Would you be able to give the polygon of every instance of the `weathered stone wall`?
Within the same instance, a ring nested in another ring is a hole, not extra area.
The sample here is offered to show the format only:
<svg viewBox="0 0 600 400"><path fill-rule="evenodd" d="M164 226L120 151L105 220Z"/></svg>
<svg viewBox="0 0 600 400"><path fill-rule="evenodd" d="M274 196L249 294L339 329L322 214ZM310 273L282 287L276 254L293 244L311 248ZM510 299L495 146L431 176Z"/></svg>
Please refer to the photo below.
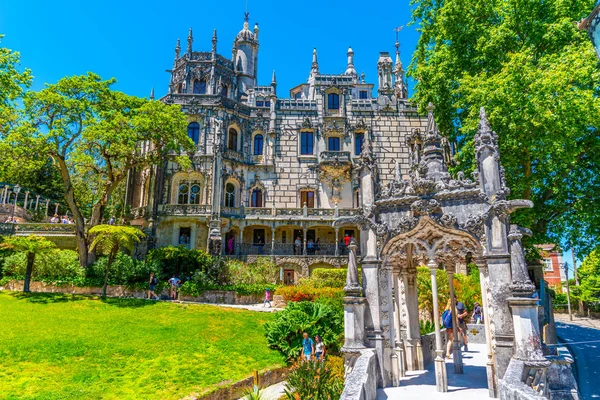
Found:
<svg viewBox="0 0 600 400"><path fill-rule="evenodd" d="M484 344L486 343L485 328L485 324L467 324L467 333L468 331L467 337L469 343Z"/></svg>
<svg viewBox="0 0 600 400"><path fill-rule="evenodd" d="M360 357L356 361L350 373L346 376L344 390L342 393L340 400L375 400L377 388L377 355L374 349L362 350Z"/></svg>
<svg viewBox="0 0 600 400"><path fill-rule="evenodd" d="M421 336L421 341L423 354L424 366L428 365L434 361L436 356L435 347L436 349L435 336L435 332L434 332ZM445 356L445 348L447 341L445 329L442 329L441 333L444 352Z"/></svg>
<svg viewBox="0 0 600 400"><path fill-rule="evenodd" d="M185 400L235 400L241 398L244 390L253 387L254 383L253 377L249 377L245 379L234 383L225 382L224 385L230 385L216 390L209 394L186 397ZM289 371L288 368L284 367L259 373L259 387L267 387L278 383L284 381L287 377Z"/></svg>

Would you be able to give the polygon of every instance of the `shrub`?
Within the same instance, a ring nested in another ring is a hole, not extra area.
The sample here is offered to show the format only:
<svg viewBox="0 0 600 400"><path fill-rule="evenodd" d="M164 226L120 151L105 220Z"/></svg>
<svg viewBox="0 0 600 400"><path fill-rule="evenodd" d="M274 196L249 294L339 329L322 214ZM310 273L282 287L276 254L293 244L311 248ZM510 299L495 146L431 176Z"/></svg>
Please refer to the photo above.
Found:
<svg viewBox="0 0 600 400"><path fill-rule="evenodd" d="M133 288L145 288L146 290L150 272L158 272L155 265L134 258L124 253L118 253L109 271L108 285L124 285ZM87 278L87 284L94 286L103 286L108 257L101 257L94 263L88 267Z"/></svg>
<svg viewBox="0 0 600 400"><path fill-rule="evenodd" d="M251 263L247 263L234 259L227 261L227 271L229 278L229 283L234 285L247 284L256 284L273 283L277 281L280 269L272 260L266 257L259 257L257 260Z"/></svg>
<svg viewBox="0 0 600 400"><path fill-rule="evenodd" d="M57 283L68 282L78 279L82 279L85 275L85 269L79 265L78 256L77 252L70 250L60 250L56 249L46 253L39 254L36 258L36 266L33 271L32 279L39 281L56 281ZM26 253L20 252L8 256L4 258L3 275L10 276L19 279L25 276L26 262Z"/></svg>
<svg viewBox="0 0 600 400"><path fill-rule="evenodd" d="M275 320L265 324L265 328L268 344L282 352L290 360L296 358L300 353L303 332L307 332L311 337L318 335L322 337L328 352L336 353L339 349L343 340L343 317L329 306L322 304L310 302L290 302L283 311L276 313Z"/></svg>
<svg viewBox="0 0 600 400"><path fill-rule="evenodd" d="M427 334L435 331L435 326L433 321L428 321L420 320L419 323L420 329L420 333L421 335L425 335Z"/></svg>
<svg viewBox="0 0 600 400"><path fill-rule="evenodd" d="M329 298L335 300L341 300L344 295L343 289L327 287L318 288L305 284L300 285L290 286L282 286L276 289L275 294L283 296L285 300L289 302L312 301L318 300L322 298Z"/></svg>
<svg viewBox="0 0 600 400"><path fill-rule="evenodd" d="M300 361L294 364L290 370L287 381L285 385L285 394L289 400L303 399L324 400L335 400L339 399L343 390L343 376L340 380L338 373L334 371L328 359L323 362L312 360L310 361Z"/></svg>
<svg viewBox="0 0 600 400"><path fill-rule="evenodd" d="M147 263L153 264L152 268L158 272L161 279L167 279L174 275L180 276L182 280L191 279L196 275L197 280L201 279L212 284L224 284L228 283L227 271L225 263L221 261L219 262L207 253L201 250L189 250L182 246L175 247L169 246L151 250L148 254L146 258Z"/></svg>
<svg viewBox="0 0 600 400"><path fill-rule="evenodd" d="M300 283L308 285L315 287L321 287L342 288L345 286L347 271L347 269L318 268L317 268L313 270L310 278L303 278Z"/></svg>

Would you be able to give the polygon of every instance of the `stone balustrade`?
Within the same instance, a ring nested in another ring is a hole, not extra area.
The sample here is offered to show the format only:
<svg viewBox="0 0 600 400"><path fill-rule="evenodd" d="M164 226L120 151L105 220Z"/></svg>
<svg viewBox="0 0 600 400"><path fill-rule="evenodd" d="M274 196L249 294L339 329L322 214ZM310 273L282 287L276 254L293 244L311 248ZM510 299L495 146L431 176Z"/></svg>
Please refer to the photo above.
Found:
<svg viewBox="0 0 600 400"><path fill-rule="evenodd" d="M210 215L212 210L211 205L184 204L169 204L161 206L162 210L159 209L163 215L172 216L195 216Z"/></svg>
<svg viewBox="0 0 600 400"><path fill-rule="evenodd" d="M322 151L319 156L321 162L343 162L347 163L351 162L350 156L350 152L346 151Z"/></svg>

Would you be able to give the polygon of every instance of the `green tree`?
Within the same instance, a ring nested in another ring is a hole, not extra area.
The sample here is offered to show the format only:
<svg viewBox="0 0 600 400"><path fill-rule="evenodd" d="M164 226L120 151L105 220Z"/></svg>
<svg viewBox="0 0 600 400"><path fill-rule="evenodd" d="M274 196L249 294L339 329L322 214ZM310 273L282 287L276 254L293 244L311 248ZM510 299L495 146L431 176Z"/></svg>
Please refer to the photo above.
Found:
<svg viewBox="0 0 600 400"><path fill-rule="evenodd" d="M579 300L588 303L595 303L600 302L600 249L597 248L590 253L584 260L580 267L577 270L580 286L571 286L572 293Z"/></svg>
<svg viewBox="0 0 600 400"><path fill-rule="evenodd" d="M105 276L103 288L103 297L106 297L106 293L111 265L121 249L132 252L136 243L139 243L141 238L146 236L140 229L129 226L103 225L96 225L90 229L89 233L95 236L90 245L90 248L108 256L105 272Z"/></svg>
<svg viewBox="0 0 600 400"><path fill-rule="evenodd" d="M600 216L596 211L600 205L600 137L596 129L600 123L600 71L595 53L586 33L578 30L575 22L589 14L595 5L595 0L583 0L542 2L533 0L444 0L412 0L413 10L412 23L418 24L421 35L408 72L417 82L413 99L422 109L430 101L436 105L436 120L441 131L458 144L458 169L473 168L473 136L477 128L479 107L485 106L491 125L498 134L501 156L512 198L532 199L535 208L521 211L514 217L515 222L532 228L534 232L533 242L558 241L565 237L573 241L579 253L586 253L597 242L600 232Z"/></svg>
<svg viewBox="0 0 600 400"><path fill-rule="evenodd" d="M30 283L34 267L36 256L56 249L56 244L43 237L32 235L30 236L19 236L6 238L4 242L0 244L0 248L3 248L18 252L22 252L26 254L26 261L27 259L24 283L24 292L30 292Z"/></svg>
<svg viewBox="0 0 600 400"><path fill-rule="evenodd" d="M24 89L30 86L32 79L32 75L29 69L19 70L20 53L4 47L0 47L0 138L8 132L18 119L17 104L23 93ZM5 35L0 34L0 42Z"/></svg>
<svg viewBox="0 0 600 400"><path fill-rule="evenodd" d="M171 151L177 153L193 149L193 144L186 131L186 118L178 106L169 105L156 101L148 101L111 90L114 79L104 80L91 72L86 75L67 77L36 92L30 92L23 98L25 118L17 129L6 138L5 143L12 148L21 148L33 157L51 157L61 177L64 188L64 198L75 220L78 250L81 264L86 265L94 261L93 253L88 254L89 239L86 235L84 223L85 209L91 210L88 223L91 227L99 224L114 192L125 180L129 171L134 168L141 169L164 162ZM189 160L178 156L177 160L184 167L189 166Z"/></svg>

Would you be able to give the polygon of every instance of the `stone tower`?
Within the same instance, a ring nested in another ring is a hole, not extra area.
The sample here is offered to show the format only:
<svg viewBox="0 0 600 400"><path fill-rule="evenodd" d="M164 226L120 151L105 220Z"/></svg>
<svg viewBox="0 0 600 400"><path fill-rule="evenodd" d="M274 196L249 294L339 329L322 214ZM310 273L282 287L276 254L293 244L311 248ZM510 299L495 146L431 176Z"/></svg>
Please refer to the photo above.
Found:
<svg viewBox="0 0 600 400"><path fill-rule="evenodd" d="M234 63L235 70L238 75L238 97L246 97L249 89L254 87L257 83L258 51L258 35L259 31L258 24L255 24L253 32L249 30L249 13L245 13L245 19L243 29L237 34L232 51L232 60Z"/></svg>

